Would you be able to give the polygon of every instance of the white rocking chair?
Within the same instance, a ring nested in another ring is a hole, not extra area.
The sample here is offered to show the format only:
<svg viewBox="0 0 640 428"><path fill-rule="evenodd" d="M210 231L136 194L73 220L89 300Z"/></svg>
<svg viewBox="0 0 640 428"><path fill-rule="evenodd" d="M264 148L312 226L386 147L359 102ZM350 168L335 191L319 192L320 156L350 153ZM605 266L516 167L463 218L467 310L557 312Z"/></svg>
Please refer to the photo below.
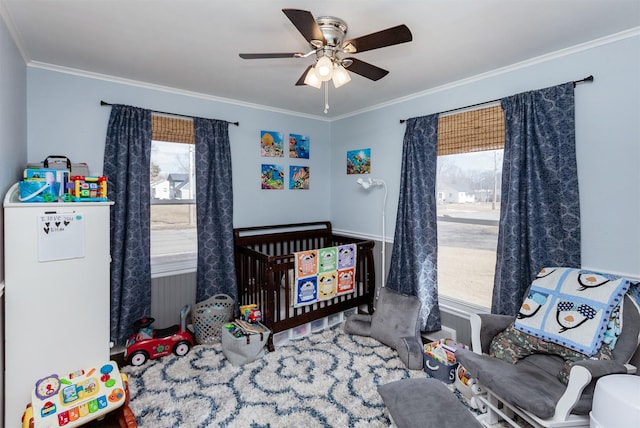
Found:
<svg viewBox="0 0 640 428"><path fill-rule="evenodd" d="M636 374L636 367L628 363L637 351L640 343L640 310L629 293L624 298L622 330L613 353L613 360L586 360L573 363L569 376L569 381L566 386L558 380L557 375L564 362L559 356L544 354L536 354L528 356L514 364L487 355L492 339L514 321L514 317L489 314L473 314L471 318L472 338L472 351L462 350L456 352L457 359L474 378L477 383L475 401L480 409L487 412L477 418L486 425L504 420L514 427L520 427L519 422L515 415L535 427L555 428L566 427L590 427L589 415L596 381L601 377L612 374Z"/></svg>

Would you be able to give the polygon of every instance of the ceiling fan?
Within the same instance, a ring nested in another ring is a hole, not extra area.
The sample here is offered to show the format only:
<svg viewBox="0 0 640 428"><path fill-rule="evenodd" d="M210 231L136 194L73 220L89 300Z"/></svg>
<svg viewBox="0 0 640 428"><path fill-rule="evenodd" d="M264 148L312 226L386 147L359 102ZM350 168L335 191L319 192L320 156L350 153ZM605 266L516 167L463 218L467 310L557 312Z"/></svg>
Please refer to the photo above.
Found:
<svg viewBox="0 0 640 428"><path fill-rule="evenodd" d="M388 71L371 64L349 56L353 54L412 41L412 35L407 25L400 25L353 39L344 40L348 27L344 21L338 18L329 16L321 16L316 18L308 11L296 9L282 9L283 12L308 42L311 48L308 52L280 53L242 53L238 55L244 59L303 58L316 54L316 63L309 66L298 80L295 86L308 85L320 88L323 82L332 80L336 88L350 81L348 70L371 80L376 81L387 75Z"/></svg>

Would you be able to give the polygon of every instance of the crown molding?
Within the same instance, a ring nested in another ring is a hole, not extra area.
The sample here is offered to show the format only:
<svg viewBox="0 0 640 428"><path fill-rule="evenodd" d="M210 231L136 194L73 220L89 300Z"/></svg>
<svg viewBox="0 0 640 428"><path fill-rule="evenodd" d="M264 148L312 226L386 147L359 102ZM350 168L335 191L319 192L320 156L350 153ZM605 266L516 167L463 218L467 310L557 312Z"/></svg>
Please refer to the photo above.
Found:
<svg viewBox="0 0 640 428"><path fill-rule="evenodd" d="M432 88L406 96L375 105L340 116L334 118L331 120L339 120L387 107L437 93L473 83L545 62L622 40L640 35L640 26L587 42L532 58L487 72Z"/></svg>
<svg viewBox="0 0 640 428"><path fill-rule="evenodd" d="M190 91L129 79L62 66L53 64L34 61L27 61L27 67L57 72L87 78L120 84L158 91L195 98L249 108L262 110L311 119L330 122L329 119L318 116L310 115L288 110L280 109L274 107L251 103Z"/></svg>
<svg viewBox="0 0 640 428"><path fill-rule="evenodd" d="M53 64L31 61L26 55L21 43L21 38L12 21L9 13L0 0L0 13L4 18L8 28L27 66L100 80L197 98L244 107L279 113L299 117L327 122L332 122L405 102L490 78L580 52L640 35L640 26L567 48L542 55L507 66L496 69L467 78L462 79L399 98L378 104L343 115L330 118L287 110L220 97L128 79L61 66Z"/></svg>

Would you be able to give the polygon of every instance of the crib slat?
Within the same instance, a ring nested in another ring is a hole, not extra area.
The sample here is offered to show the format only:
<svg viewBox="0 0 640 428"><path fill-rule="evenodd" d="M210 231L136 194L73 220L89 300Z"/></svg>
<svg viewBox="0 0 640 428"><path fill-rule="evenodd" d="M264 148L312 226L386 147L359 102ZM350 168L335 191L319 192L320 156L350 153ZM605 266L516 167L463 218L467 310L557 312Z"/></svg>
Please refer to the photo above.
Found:
<svg viewBox="0 0 640 428"><path fill-rule="evenodd" d="M303 223L234 229L236 268L238 290L238 297L240 304L258 304L263 314L263 323L275 334L351 308L366 305L370 314L373 312L373 301L375 294L375 270L373 252L374 242L370 240L359 240L352 237L333 235L330 222ZM354 242L358 244L355 289L353 293L337 296L332 299L299 308L292 308L291 284L293 280L294 252L340 245ZM269 348L273 350L272 334L269 341Z"/></svg>

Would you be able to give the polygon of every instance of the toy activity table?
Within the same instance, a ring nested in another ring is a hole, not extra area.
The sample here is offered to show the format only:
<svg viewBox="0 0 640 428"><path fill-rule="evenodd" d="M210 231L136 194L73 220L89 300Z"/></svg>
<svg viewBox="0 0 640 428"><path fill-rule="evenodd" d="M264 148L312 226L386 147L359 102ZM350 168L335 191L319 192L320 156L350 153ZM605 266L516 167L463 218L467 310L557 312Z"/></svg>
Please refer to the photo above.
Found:
<svg viewBox="0 0 640 428"><path fill-rule="evenodd" d="M63 427L68 428L82 425L88 422L99 418L120 407L125 403L126 397L125 388L117 364L111 361L64 375L53 374L37 381L32 392L32 403L34 426L46 428Z"/></svg>

